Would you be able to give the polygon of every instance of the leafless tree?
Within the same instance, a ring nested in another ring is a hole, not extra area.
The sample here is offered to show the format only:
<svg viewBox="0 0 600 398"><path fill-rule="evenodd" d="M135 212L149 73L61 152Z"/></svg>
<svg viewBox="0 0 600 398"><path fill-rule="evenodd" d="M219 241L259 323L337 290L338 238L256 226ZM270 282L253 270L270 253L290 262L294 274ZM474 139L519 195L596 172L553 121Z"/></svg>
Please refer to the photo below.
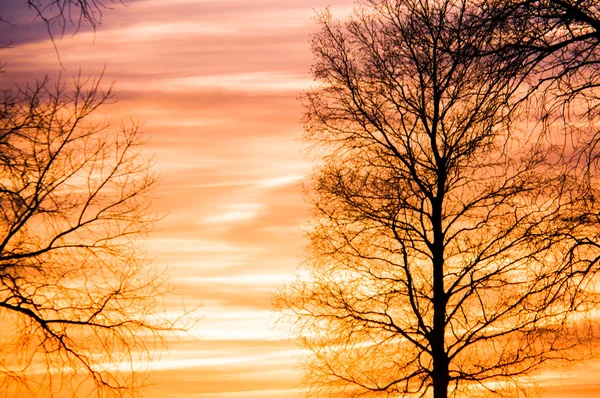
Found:
<svg viewBox="0 0 600 398"><path fill-rule="evenodd" d="M529 63L542 63L546 71L554 71L542 77L566 77L579 70L583 71L598 64L598 45L600 41L600 3L595 0L480 0L481 15L490 28L497 31L491 49L502 52L502 56L510 58L510 55L520 57L524 54L529 58Z"/></svg>
<svg viewBox="0 0 600 398"><path fill-rule="evenodd" d="M296 281L287 286L276 299L276 307L292 317L299 340L310 353L306 359L306 381L315 388L309 394L330 396L469 397L495 395L530 396L532 375L544 368L586 359L596 334L589 314L598 301L596 285L600 232L596 208L597 184L580 185L584 172L573 156L580 146L579 141L549 137L530 101L520 101L526 74L518 65L479 55L498 39L495 29L485 29L481 3L468 0L367 0L344 22L333 20L327 12L320 16L321 31L313 37L314 75L319 85L304 96L306 137L322 155L323 164L315 170L308 195L315 209L309 229L308 258Z"/></svg>
<svg viewBox="0 0 600 398"><path fill-rule="evenodd" d="M78 31L84 23L95 29L102 21L103 12L113 4L122 3L122 0L27 0L27 4L29 8L33 9L46 25L50 34L52 34L52 27L56 26L62 34L70 24Z"/></svg>
<svg viewBox="0 0 600 398"><path fill-rule="evenodd" d="M102 22L104 12L113 5L118 4L126 4L121 0L22 0L22 3L27 5L44 24L46 28L48 35L54 45L58 56L58 50L56 46L55 39L56 33L61 38L68 30L71 34L79 32L81 28L87 25L95 31ZM11 18L6 16L6 11L1 3L0 6L0 24L7 24L16 28L17 26ZM4 37L5 42L0 42L0 49L11 46L12 39ZM0 74L3 70L4 64L0 64Z"/></svg>
<svg viewBox="0 0 600 398"><path fill-rule="evenodd" d="M566 137L577 136L579 140L587 139L587 145L581 148L580 159L590 167L592 173L597 173L598 149L599 138L597 124L600 113L600 99L598 95L600 84L600 2L593 0L512 0L508 1L484 0L480 2L483 24L487 30L494 31L495 38L482 53L495 53L497 62L522 65L524 73L529 74L529 89L526 94L543 98L543 112L538 116L556 127L561 124Z"/></svg>
<svg viewBox="0 0 600 398"><path fill-rule="evenodd" d="M8 397L51 396L58 393L76 396L135 396L145 380L143 371L165 334L177 328L176 321L168 318L163 312L162 298L166 292L163 275L146 261L138 238L145 236L155 219L148 206L156 180L151 168L151 161L141 153L142 140L137 126L114 128L104 120L100 108L111 101L110 89L103 91L98 81L76 79L73 90L60 83L53 86L46 80L25 88L3 91L0 101L0 339L0 395Z"/></svg>

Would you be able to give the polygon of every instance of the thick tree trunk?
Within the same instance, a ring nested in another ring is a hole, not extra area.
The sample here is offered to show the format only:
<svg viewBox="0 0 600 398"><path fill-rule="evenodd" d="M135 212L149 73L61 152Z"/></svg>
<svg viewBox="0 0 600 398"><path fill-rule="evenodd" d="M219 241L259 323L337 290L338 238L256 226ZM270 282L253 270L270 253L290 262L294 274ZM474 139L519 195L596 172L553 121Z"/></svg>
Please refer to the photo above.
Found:
<svg viewBox="0 0 600 398"><path fill-rule="evenodd" d="M432 379L433 379L433 384L434 398L448 398L448 387L449 383L448 370L448 362L444 352L443 358L434 357L434 367Z"/></svg>
<svg viewBox="0 0 600 398"><path fill-rule="evenodd" d="M434 309L433 322L433 329L431 335L430 342L432 350L433 362L433 368L432 377L434 393L434 398L447 398L448 394L449 374L449 367L448 358L445 347L445 333L446 311L447 299L444 284L444 240L445 240L442 222L443 185L445 181L445 174L441 172L440 181L438 188L438 197L432 202L432 226L434 237L432 247L433 271L433 305Z"/></svg>
<svg viewBox="0 0 600 398"><path fill-rule="evenodd" d="M433 362L433 368L432 377L434 393L434 398L447 398L448 394L449 374L449 366L447 354L445 348L445 328L446 306L446 300L443 282L443 259L437 262L434 255L434 311L433 328L430 342L432 350Z"/></svg>

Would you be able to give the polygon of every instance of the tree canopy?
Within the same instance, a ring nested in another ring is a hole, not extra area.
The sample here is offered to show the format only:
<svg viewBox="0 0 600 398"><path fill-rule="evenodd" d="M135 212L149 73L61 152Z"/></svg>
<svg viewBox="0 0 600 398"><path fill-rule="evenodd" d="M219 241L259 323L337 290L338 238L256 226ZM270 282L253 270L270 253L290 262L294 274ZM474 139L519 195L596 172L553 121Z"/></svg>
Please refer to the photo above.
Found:
<svg viewBox="0 0 600 398"><path fill-rule="evenodd" d="M152 229L157 218L150 206L157 180L151 157L142 150L145 141L136 123L114 126L105 115L106 107L115 102L111 85L102 85L100 79L84 78L79 75L69 84L63 79L52 82L46 77L34 83L1 87L0 99L0 397L93 396L138 396L147 381L148 363L162 350L164 336L190 325L166 313L163 301L169 292L165 273L155 268L147 258L141 241ZM47 26L51 36L53 27L88 24L95 28L101 21L102 9L113 1L95 0L27 0Z"/></svg>
<svg viewBox="0 0 600 398"><path fill-rule="evenodd" d="M307 261L297 281L287 286L277 300L277 306L290 315L303 346L311 352L306 361L306 381L315 388L311 393L335 396L342 390L350 396L474 396L530 394L529 377L542 368L588 357L592 352L584 350L595 337L591 313L598 300L596 285L600 232L595 205L598 193L596 179L578 159L591 136L553 134L548 118L543 118L544 92L534 93L532 65L520 62L530 55L521 52L503 63L497 56L498 26L490 27L486 8L472 0L365 0L346 21L336 21L326 12L319 17L320 31L312 38L313 74L319 86L304 95L306 137L322 153L323 165L316 169L307 192L315 211L308 231Z"/></svg>

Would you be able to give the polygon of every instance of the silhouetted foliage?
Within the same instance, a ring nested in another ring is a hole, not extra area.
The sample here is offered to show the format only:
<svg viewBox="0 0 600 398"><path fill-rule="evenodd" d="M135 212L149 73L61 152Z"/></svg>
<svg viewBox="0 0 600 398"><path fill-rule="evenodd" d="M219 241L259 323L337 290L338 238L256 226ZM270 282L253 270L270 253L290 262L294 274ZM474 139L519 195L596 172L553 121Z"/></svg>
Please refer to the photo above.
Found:
<svg viewBox="0 0 600 398"><path fill-rule="evenodd" d="M321 152L324 164L316 169L308 194L315 210L309 230L308 259L297 280L284 289L275 305L291 316L302 345L311 352L306 361L306 382L314 387L310 394L333 396L446 396L531 395L530 376L542 368L586 359L595 331L589 317L598 300L595 277L598 271L600 227L596 207L597 193L595 177L585 173L585 166L574 160L588 140L548 135L547 120L537 124L540 97L521 95L531 89L523 80L532 77L527 68L512 60L501 62L494 52L484 54L498 42L498 29L490 29L480 2L468 0L368 0L345 22L334 21L326 12L320 18L321 31L313 37L313 74L319 85L304 96L306 137Z"/></svg>
<svg viewBox="0 0 600 398"><path fill-rule="evenodd" d="M115 129L105 122L98 108L111 101L110 90L102 91L98 81L75 81L73 92L59 84L53 87L46 80L19 90L3 90L0 102L0 261L0 395L12 397L49 396L58 391L70 392L75 396L134 396L144 381L143 370L164 334L175 329L175 322L162 316L162 298L165 293L164 277L148 264L136 239L150 231L154 217L149 209L149 199L156 180L150 169L151 163L140 154L141 141L137 126Z"/></svg>

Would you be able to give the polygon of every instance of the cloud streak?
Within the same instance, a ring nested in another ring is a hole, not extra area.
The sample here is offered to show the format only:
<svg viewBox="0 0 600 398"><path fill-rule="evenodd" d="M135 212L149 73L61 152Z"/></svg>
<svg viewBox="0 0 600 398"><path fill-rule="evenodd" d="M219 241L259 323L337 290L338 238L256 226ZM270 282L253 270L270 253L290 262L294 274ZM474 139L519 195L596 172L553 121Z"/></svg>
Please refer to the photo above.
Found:
<svg viewBox="0 0 600 398"><path fill-rule="evenodd" d="M104 110L114 123L145 120L143 128L149 138L148 153L155 155L162 180L154 208L166 216L146 246L158 267L169 267L175 289L191 306L203 301L201 312L204 316L193 333L199 340L174 341L170 352L151 365L156 384L147 391L145 398L237 397L299 397L303 391L296 388L301 373L295 364L299 356L291 338L274 327L269 298L284 281L290 278L299 263L304 243L302 230L309 211L300 194L299 182L311 171L312 163L302 157L299 93L311 87L309 37L315 27L314 12L330 5L334 15L348 15L354 4L353 0L151 0L109 10L97 32L83 31L74 37L66 36L56 42L64 69L60 67L54 47L29 11L17 8L9 10L19 22L19 36L10 48L1 50L9 72L0 76L1 84L23 83L47 74L54 78L60 74L66 80L78 73L96 75L104 70L105 82L114 81L118 102ZM581 380L580 391L592 391L586 380ZM14 35L9 27L2 27L0 34Z"/></svg>

